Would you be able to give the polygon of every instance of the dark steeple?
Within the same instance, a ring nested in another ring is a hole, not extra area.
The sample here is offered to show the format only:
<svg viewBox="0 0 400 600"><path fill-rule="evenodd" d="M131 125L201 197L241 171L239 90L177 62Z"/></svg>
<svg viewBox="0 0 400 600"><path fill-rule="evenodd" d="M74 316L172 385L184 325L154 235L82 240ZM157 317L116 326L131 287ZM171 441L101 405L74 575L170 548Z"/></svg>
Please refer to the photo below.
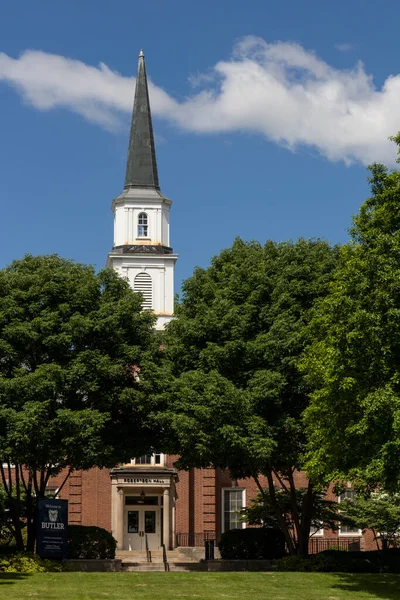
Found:
<svg viewBox="0 0 400 600"><path fill-rule="evenodd" d="M148 91L145 63L143 51L141 50L139 56L133 112L129 144L125 183L124 188L138 187L143 188L160 189L159 184L155 151L155 147Z"/></svg>

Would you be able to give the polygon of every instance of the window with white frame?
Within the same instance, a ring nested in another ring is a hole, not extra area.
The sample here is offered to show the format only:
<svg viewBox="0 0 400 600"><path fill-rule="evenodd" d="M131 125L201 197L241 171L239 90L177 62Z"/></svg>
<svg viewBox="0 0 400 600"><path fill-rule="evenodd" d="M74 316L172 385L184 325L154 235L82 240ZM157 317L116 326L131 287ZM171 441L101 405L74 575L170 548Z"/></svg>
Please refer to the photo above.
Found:
<svg viewBox="0 0 400 600"><path fill-rule="evenodd" d="M161 453L156 453L152 454L148 454L137 457L131 460L131 464L138 466L162 466L164 463L164 455Z"/></svg>
<svg viewBox="0 0 400 600"><path fill-rule="evenodd" d="M138 237L148 237L148 216L146 213L142 212L138 214Z"/></svg>
<svg viewBox="0 0 400 600"><path fill-rule="evenodd" d="M245 489L230 488L222 490L222 531L227 531L231 529L241 528L245 528L245 523L240 520L241 511L245 506Z"/></svg>
<svg viewBox="0 0 400 600"><path fill-rule="evenodd" d="M340 524L339 529L339 535L344 535L348 536L355 535L359 536L362 533L360 529L344 524ZM345 500L353 500L355 495L355 491L349 487L339 495L338 500L339 503ZM339 511L343 514L344 514L344 511Z"/></svg>
<svg viewBox="0 0 400 600"><path fill-rule="evenodd" d="M324 536L324 531L323 522L321 521L318 527L317 524L313 525L311 525L310 530L310 537L317 537Z"/></svg>

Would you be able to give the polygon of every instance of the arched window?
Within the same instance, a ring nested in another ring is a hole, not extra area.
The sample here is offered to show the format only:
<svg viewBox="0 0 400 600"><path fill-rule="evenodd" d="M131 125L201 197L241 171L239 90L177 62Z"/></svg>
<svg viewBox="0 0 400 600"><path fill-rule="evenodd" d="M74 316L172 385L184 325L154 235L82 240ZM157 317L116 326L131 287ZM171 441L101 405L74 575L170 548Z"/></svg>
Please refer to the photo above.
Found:
<svg viewBox="0 0 400 600"><path fill-rule="evenodd" d="M143 212L138 215L138 237L148 237L148 215Z"/></svg>
<svg viewBox="0 0 400 600"><path fill-rule="evenodd" d="M142 306L143 309L152 309L152 280L150 275L146 272L142 272L137 274L134 280L134 291L142 293L144 300Z"/></svg>

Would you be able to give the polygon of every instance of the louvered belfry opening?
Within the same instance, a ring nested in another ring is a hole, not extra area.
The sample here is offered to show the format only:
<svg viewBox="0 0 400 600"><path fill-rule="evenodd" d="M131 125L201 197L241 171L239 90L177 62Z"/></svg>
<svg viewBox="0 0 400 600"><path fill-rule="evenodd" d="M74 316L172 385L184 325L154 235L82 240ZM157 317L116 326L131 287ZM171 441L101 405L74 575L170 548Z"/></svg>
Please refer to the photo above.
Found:
<svg viewBox="0 0 400 600"><path fill-rule="evenodd" d="M152 309L152 280L150 275L146 272L142 272L137 274L134 280L134 291L142 293L144 300L142 305L143 309Z"/></svg>

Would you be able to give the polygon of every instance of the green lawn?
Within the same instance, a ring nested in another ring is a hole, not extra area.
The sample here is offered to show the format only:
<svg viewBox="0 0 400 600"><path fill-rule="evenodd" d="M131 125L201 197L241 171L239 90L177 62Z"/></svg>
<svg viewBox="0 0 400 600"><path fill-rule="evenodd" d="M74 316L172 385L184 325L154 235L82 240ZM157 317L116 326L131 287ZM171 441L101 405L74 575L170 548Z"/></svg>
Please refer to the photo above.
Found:
<svg viewBox="0 0 400 600"><path fill-rule="evenodd" d="M400 599L400 575L292 573L269 573L73 573L19 574L0 573L0 598L10 600L32 599L45 600L133 600L169 600L184 599L211 600L220 598L226 600L347 600Z"/></svg>

